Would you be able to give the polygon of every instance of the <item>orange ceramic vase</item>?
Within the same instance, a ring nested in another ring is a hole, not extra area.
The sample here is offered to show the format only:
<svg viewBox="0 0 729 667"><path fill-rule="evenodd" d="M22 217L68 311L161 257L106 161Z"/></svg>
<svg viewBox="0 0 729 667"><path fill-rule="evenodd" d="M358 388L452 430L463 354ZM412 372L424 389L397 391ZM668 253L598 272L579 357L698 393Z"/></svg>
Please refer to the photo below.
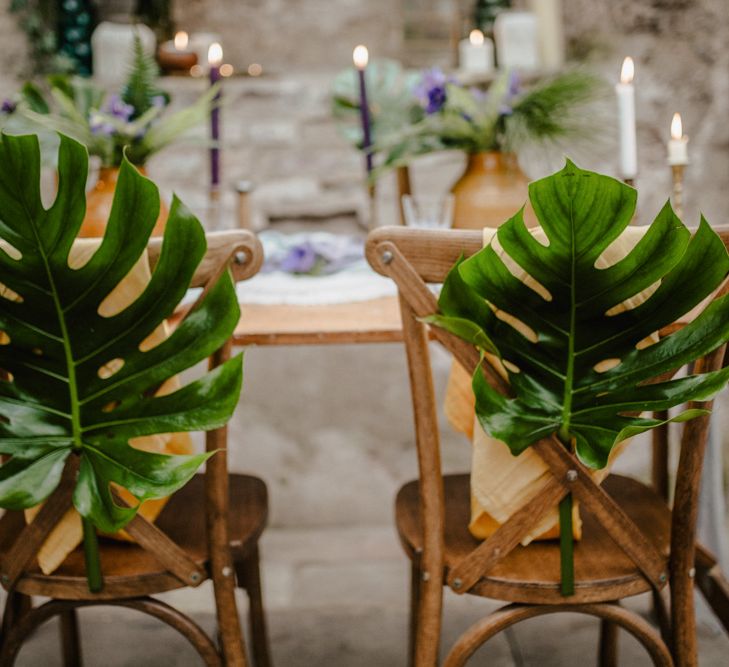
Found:
<svg viewBox="0 0 729 667"><path fill-rule="evenodd" d="M111 211L116 185L120 169L113 167L100 167L97 183L87 195L86 206L86 214L79 233L79 237L102 237ZM160 198L160 213L152 233L153 236L162 236L169 211L164 201ZM139 166L139 172L146 175L145 170Z"/></svg>
<svg viewBox="0 0 729 667"><path fill-rule="evenodd" d="M465 229L481 229L485 227L497 227L515 214L528 201L528 179L519 167L514 155L498 152L469 154L465 171L450 190L454 196L454 228ZM524 213L529 225L532 220L531 211Z"/></svg>

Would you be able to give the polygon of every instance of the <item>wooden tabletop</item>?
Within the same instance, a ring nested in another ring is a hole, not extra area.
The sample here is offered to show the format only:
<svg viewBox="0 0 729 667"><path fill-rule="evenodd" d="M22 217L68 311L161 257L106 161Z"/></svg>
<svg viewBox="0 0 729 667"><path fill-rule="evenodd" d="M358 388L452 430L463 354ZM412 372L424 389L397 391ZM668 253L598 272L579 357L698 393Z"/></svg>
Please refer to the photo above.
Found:
<svg viewBox="0 0 729 667"><path fill-rule="evenodd" d="M397 297L391 296L366 301L321 305L273 305L241 304L241 319L234 334L234 345L307 345L396 342L403 341L401 323Z"/></svg>

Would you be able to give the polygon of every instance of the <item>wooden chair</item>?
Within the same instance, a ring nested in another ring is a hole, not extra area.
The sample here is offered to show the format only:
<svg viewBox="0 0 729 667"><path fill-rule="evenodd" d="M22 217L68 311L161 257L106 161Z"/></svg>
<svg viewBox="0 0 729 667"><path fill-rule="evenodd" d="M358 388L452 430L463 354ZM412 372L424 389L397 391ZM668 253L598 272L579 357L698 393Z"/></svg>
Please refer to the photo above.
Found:
<svg viewBox="0 0 729 667"><path fill-rule="evenodd" d="M31 524L27 525L21 512L7 512L0 520L0 579L8 594L3 620L0 665L12 666L25 638L50 617L60 616L64 665L81 665L76 608L94 605L112 605L135 609L162 620L187 638L207 666L244 666L248 664L235 598L236 584L247 591L250 603L250 626L255 667L266 667L270 665L259 573L258 541L267 520L267 491L263 480L247 475L227 474L227 429L223 428L206 433L206 450L219 450L207 463L205 473L196 475L189 484L173 495L153 525L138 514L125 529L137 543L100 540L104 587L97 595L88 591L82 550L78 547L51 576L42 575L34 557L51 530L70 507L74 470L68 465L61 483ZM261 244L250 231L236 231L208 234L208 250L193 279L193 286L211 285L230 266L237 281L255 275L263 260ZM188 586L198 586L209 577L213 581L220 649L194 621L165 603L155 599L151 595ZM230 357L230 340L210 358L211 369ZM162 239L151 239L148 250L152 269L159 256ZM50 601L33 609L31 596L51 597Z"/></svg>
<svg viewBox="0 0 729 667"><path fill-rule="evenodd" d="M482 248L481 231L433 231L393 227L376 230L368 236L367 258L376 271L393 279L398 287L415 420L419 479L403 486L396 499L396 524L404 548L412 563L410 664L427 667L438 664L443 586L448 584L452 590L511 602L466 630L449 651L445 661L447 667L461 666L488 638L522 620L561 611L579 612L601 618L600 664L605 667L616 664L617 627L623 627L643 644L655 665L690 667L697 665L693 589L696 574L711 605L729 630L729 588L711 555L700 549L694 559L697 499L709 417L689 421L683 431L673 513L660 492L626 477L611 474L601 487L595 484L577 459L552 438L533 445L554 475L550 483L491 536L481 544L469 534L470 498L468 475L442 475L436 409L428 347L429 335L445 346L466 369L475 370L480 356L470 344L437 327L427 328L420 319L437 311L436 299L425 283L440 283L461 255L470 256ZM560 594L559 548L556 542L535 542L524 548L519 542L569 490L583 503L584 536L575 549L576 594L566 598ZM640 616L620 606L620 599L643 592L654 592L661 634ZM725 354L723 348L696 362L704 371L720 368ZM484 364L484 374L491 385L506 394L509 388L493 368ZM670 584L670 612L660 591ZM725 244L729 245L729 232L721 231Z"/></svg>

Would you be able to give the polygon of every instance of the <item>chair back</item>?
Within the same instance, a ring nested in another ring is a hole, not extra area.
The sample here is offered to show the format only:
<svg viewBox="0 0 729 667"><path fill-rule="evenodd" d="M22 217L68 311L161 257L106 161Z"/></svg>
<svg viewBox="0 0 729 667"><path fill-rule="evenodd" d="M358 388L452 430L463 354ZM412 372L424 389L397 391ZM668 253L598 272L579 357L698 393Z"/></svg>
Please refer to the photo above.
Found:
<svg viewBox="0 0 729 667"><path fill-rule="evenodd" d="M367 259L377 272L394 280L398 288L414 413L420 487L420 511L423 536L422 570L428 572L430 577L443 572L445 509L436 405L430 362L428 340L433 338L443 345L466 370L473 373L479 365L488 383L504 395L509 395L509 386L495 368L469 343L438 327L428 327L420 319L438 312L436 298L426 283L443 283L448 272L460 257L473 255L483 247L481 231L431 230L391 227L377 229L368 236ZM596 484L577 458L553 436L532 444L553 475L551 480L524 506L449 571L448 583L455 592L464 593L471 588L530 533L542 517L568 493L573 493L596 518L605 530L635 564L655 589L663 588L670 576L672 588L690 595L695 540L697 497L709 420L708 414L686 423L682 437L675 494L670 562L600 486ZM704 372L720 368L723 363L724 347L696 361L696 370ZM720 229L719 234L729 248L729 229ZM711 407L711 401L691 406ZM572 601L581 602L578 591Z"/></svg>

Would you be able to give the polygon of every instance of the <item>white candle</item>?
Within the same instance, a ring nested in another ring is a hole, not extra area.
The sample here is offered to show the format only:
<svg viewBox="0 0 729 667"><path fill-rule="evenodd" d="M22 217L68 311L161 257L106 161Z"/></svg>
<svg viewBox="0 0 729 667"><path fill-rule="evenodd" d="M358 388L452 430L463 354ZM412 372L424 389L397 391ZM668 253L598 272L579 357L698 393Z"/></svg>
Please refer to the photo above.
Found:
<svg viewBox="0 0 729 667"><path fill-rule="evenodd" d="M682 120L679 113L675 113L672 120L670 130L671 138L668 143L668 164L672 166L686 166L689 162L687 148L688 140L688 136L684 135L682 129Z"/></svg>
<svg viewBox="0 0 729 667"><path fill-rule="evenodd" d="M494 48L493 41L487 37L479 30L472 30L467 39L463 39L459 44L459 66L462 71L473 73L488 73L494 70Z"/></svg>
<svg viewBox="0 0 729 667"><path fill-rule="evenodd" d="M542 67L548 69L558 69L564 65L565 53L562 10L562 0L530 0L529 8L536 15L539 50Z"/></svg>
<svg viewBox="0 0 729 667"><path fill-rule="evenodd" d="M503 69L514 68L526 71L540 69L540 59L537 38L537 22L536 17L532 12L510 11L504 11L497 15L494 25L494 32L499 68Z"/></svg>
<svg viewBox="0 0 729 667"><path fill-rule="evenodd" d="M637 175L637 146L635 108L635 93L633 84L634 66L632 58L626 56L621 70L620 81L616 86L618 108L619 132L620 138L620 171L622 178L631 179Z"/></svg>

